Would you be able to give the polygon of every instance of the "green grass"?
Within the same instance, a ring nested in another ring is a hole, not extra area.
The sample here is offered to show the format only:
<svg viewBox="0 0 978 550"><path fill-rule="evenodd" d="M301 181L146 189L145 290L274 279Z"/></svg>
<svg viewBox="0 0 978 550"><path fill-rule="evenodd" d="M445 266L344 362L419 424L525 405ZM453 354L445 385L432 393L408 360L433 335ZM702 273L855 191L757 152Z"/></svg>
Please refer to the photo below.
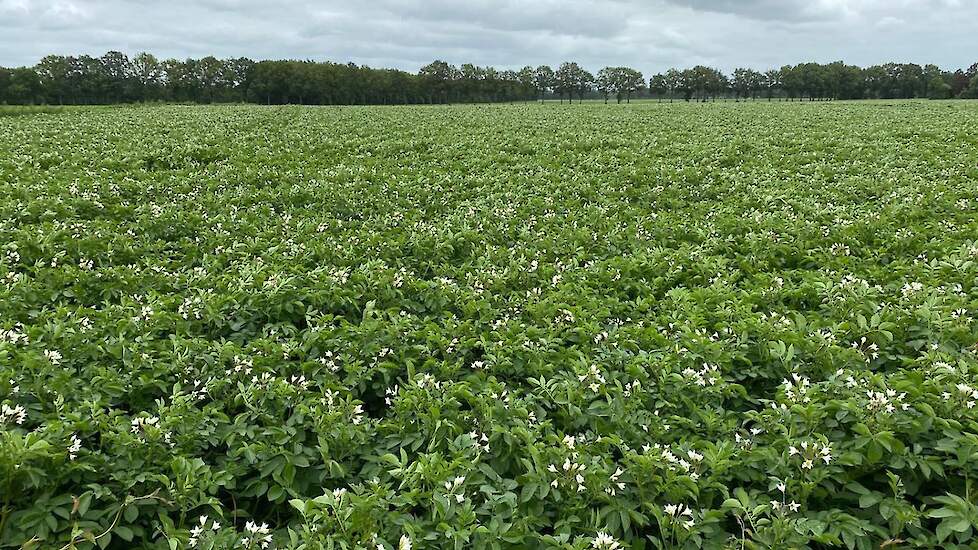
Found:
<svg viewBox="0 0 978 550"><path fill-rule="evenodd" d="M350 107L172 106L72 109L36 116L0 117L0 547L17 547L33 537L42 548L93 547L84 532L106 548L183 548L206 514L197 547L258 546L265 523L276 548L396 548L410 538L414 548L611 548L601 532L628 548L966 547L974 533L978 442L978 328L973 320L978 303L978 102L766 102Z"/></svg>
<svg viewBox="0 0 978 550"><path fill-rule="evenodd" d="M23 116L39 114L52 114L62 112L65 108L54 106L20 106L0 105L0 117L4 117Z"/></svg>

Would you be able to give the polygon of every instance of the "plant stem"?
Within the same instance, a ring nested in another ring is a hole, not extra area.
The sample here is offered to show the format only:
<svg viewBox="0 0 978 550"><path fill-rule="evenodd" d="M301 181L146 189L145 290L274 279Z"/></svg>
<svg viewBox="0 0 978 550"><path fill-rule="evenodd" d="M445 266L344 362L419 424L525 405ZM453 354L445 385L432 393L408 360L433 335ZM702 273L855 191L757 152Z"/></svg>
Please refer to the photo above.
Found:
<svg viewBox="0 0 978 550"><path fill-rule="evenodd" d="M157 496L158 490L150 494L139 497L127 497L117 512L110 526L103 532L91 540L97 541L111 532L116 526L126 506L141 500L154 499L166 502L165 500ZM84 541L84 538L79 539L74 536L67 544L58 550L69 550L75 547L76 544Z"/></svg>
<svg viewBox="0 0 978 550"><path fill-rule="evenodd" d="M5 501L4 505L0 509L0 543L3 539L3 535L10 512L11 511L9 507Z"/></svg>

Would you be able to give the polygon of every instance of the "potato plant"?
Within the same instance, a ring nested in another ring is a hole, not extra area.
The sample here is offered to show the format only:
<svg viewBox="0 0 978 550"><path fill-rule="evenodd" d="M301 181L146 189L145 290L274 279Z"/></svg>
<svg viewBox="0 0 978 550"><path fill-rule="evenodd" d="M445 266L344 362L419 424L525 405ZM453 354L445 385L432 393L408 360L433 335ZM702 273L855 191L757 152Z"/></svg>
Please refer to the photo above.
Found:
<svg viewBox="0 0 978 550"><path fill-rule="evenodd" d="M969 548L978 526L978 348L978 105L968 102L760 103L316 108L239 106L83 108L0 118L0 548L550 549Z"/></svg>

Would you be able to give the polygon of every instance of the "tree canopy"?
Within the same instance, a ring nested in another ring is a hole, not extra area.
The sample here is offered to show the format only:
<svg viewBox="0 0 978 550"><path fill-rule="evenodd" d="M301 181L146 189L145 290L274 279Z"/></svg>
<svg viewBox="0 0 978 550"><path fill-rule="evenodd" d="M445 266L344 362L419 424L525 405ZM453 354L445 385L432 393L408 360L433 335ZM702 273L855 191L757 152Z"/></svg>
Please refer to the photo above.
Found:
<svg viewBox="0 0 978 550"><path fill-rule="evenodd" d="M838 61L830 64L804 63L761 71L750 68L737 68L728 76L716 68L700 66L684 69L670 69L646 79L638 69L622 66L607 66L593 74L574 61L562 62L556 70L546 65L509 71L465 63L459 67L438 59L415 72L338 63L295 60L255 61L245 58L158 59L150 53L140 53L131 59L119 51L110 51L100 57L48 55L33 67L0 68L0 104L101 104L146 101L198 102L248 102L272 104L385 104L521 101L549 98L572 101L590 98L614 99L620 103L639 96L670 100L703 101L720 98L746 99L795 99L932 98L978 98L978 64L951 72L932 65L890 63L863 68Z"/></svg>

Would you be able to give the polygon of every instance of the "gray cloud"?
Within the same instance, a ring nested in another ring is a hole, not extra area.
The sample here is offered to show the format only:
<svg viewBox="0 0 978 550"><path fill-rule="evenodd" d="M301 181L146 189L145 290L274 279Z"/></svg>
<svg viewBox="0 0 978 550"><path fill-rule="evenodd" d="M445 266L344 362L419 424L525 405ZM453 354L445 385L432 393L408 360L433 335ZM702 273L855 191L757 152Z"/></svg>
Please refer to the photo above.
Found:
<svg viewBox="0 0 978 550"><path fill-rule="evenodd" d="M847 21L854 22L862 16L866 15L870 16L882 13L884 17L896 18L893 14L945 12L949 15L963 4L960 0L667 0L670 4L687 7L691 10L732 14L752 19L792 22L832 22Z"/></svg>
<svg viewBox="0 0 978 550"><path fill-rule="evenodd" d="M690 10L732 14L753 19L768 20L798 21L827 20L845 16L850 8L848 2L809 0L668 0L673 4L690 8Z"/></svg>
<svg viewBox="0 0 978 550"><path fill-rule="evenodd" d="M330 60L414 70L436 58L508 68L574 59L594 70L609 64L627 64L648 72L703 63L729 70L737 66L764 68L797 62L842 60L865 65L893 60L936 63L949 68L971 65L978 54L978 39L971 22L978 20L978 3L967 0L561 0L380 0L353 2L346 0L167 0L0 0L0 66L32 64L48 53L99 55L112 48L132 54L145 50L162 57L236 56Z"/></svg>

